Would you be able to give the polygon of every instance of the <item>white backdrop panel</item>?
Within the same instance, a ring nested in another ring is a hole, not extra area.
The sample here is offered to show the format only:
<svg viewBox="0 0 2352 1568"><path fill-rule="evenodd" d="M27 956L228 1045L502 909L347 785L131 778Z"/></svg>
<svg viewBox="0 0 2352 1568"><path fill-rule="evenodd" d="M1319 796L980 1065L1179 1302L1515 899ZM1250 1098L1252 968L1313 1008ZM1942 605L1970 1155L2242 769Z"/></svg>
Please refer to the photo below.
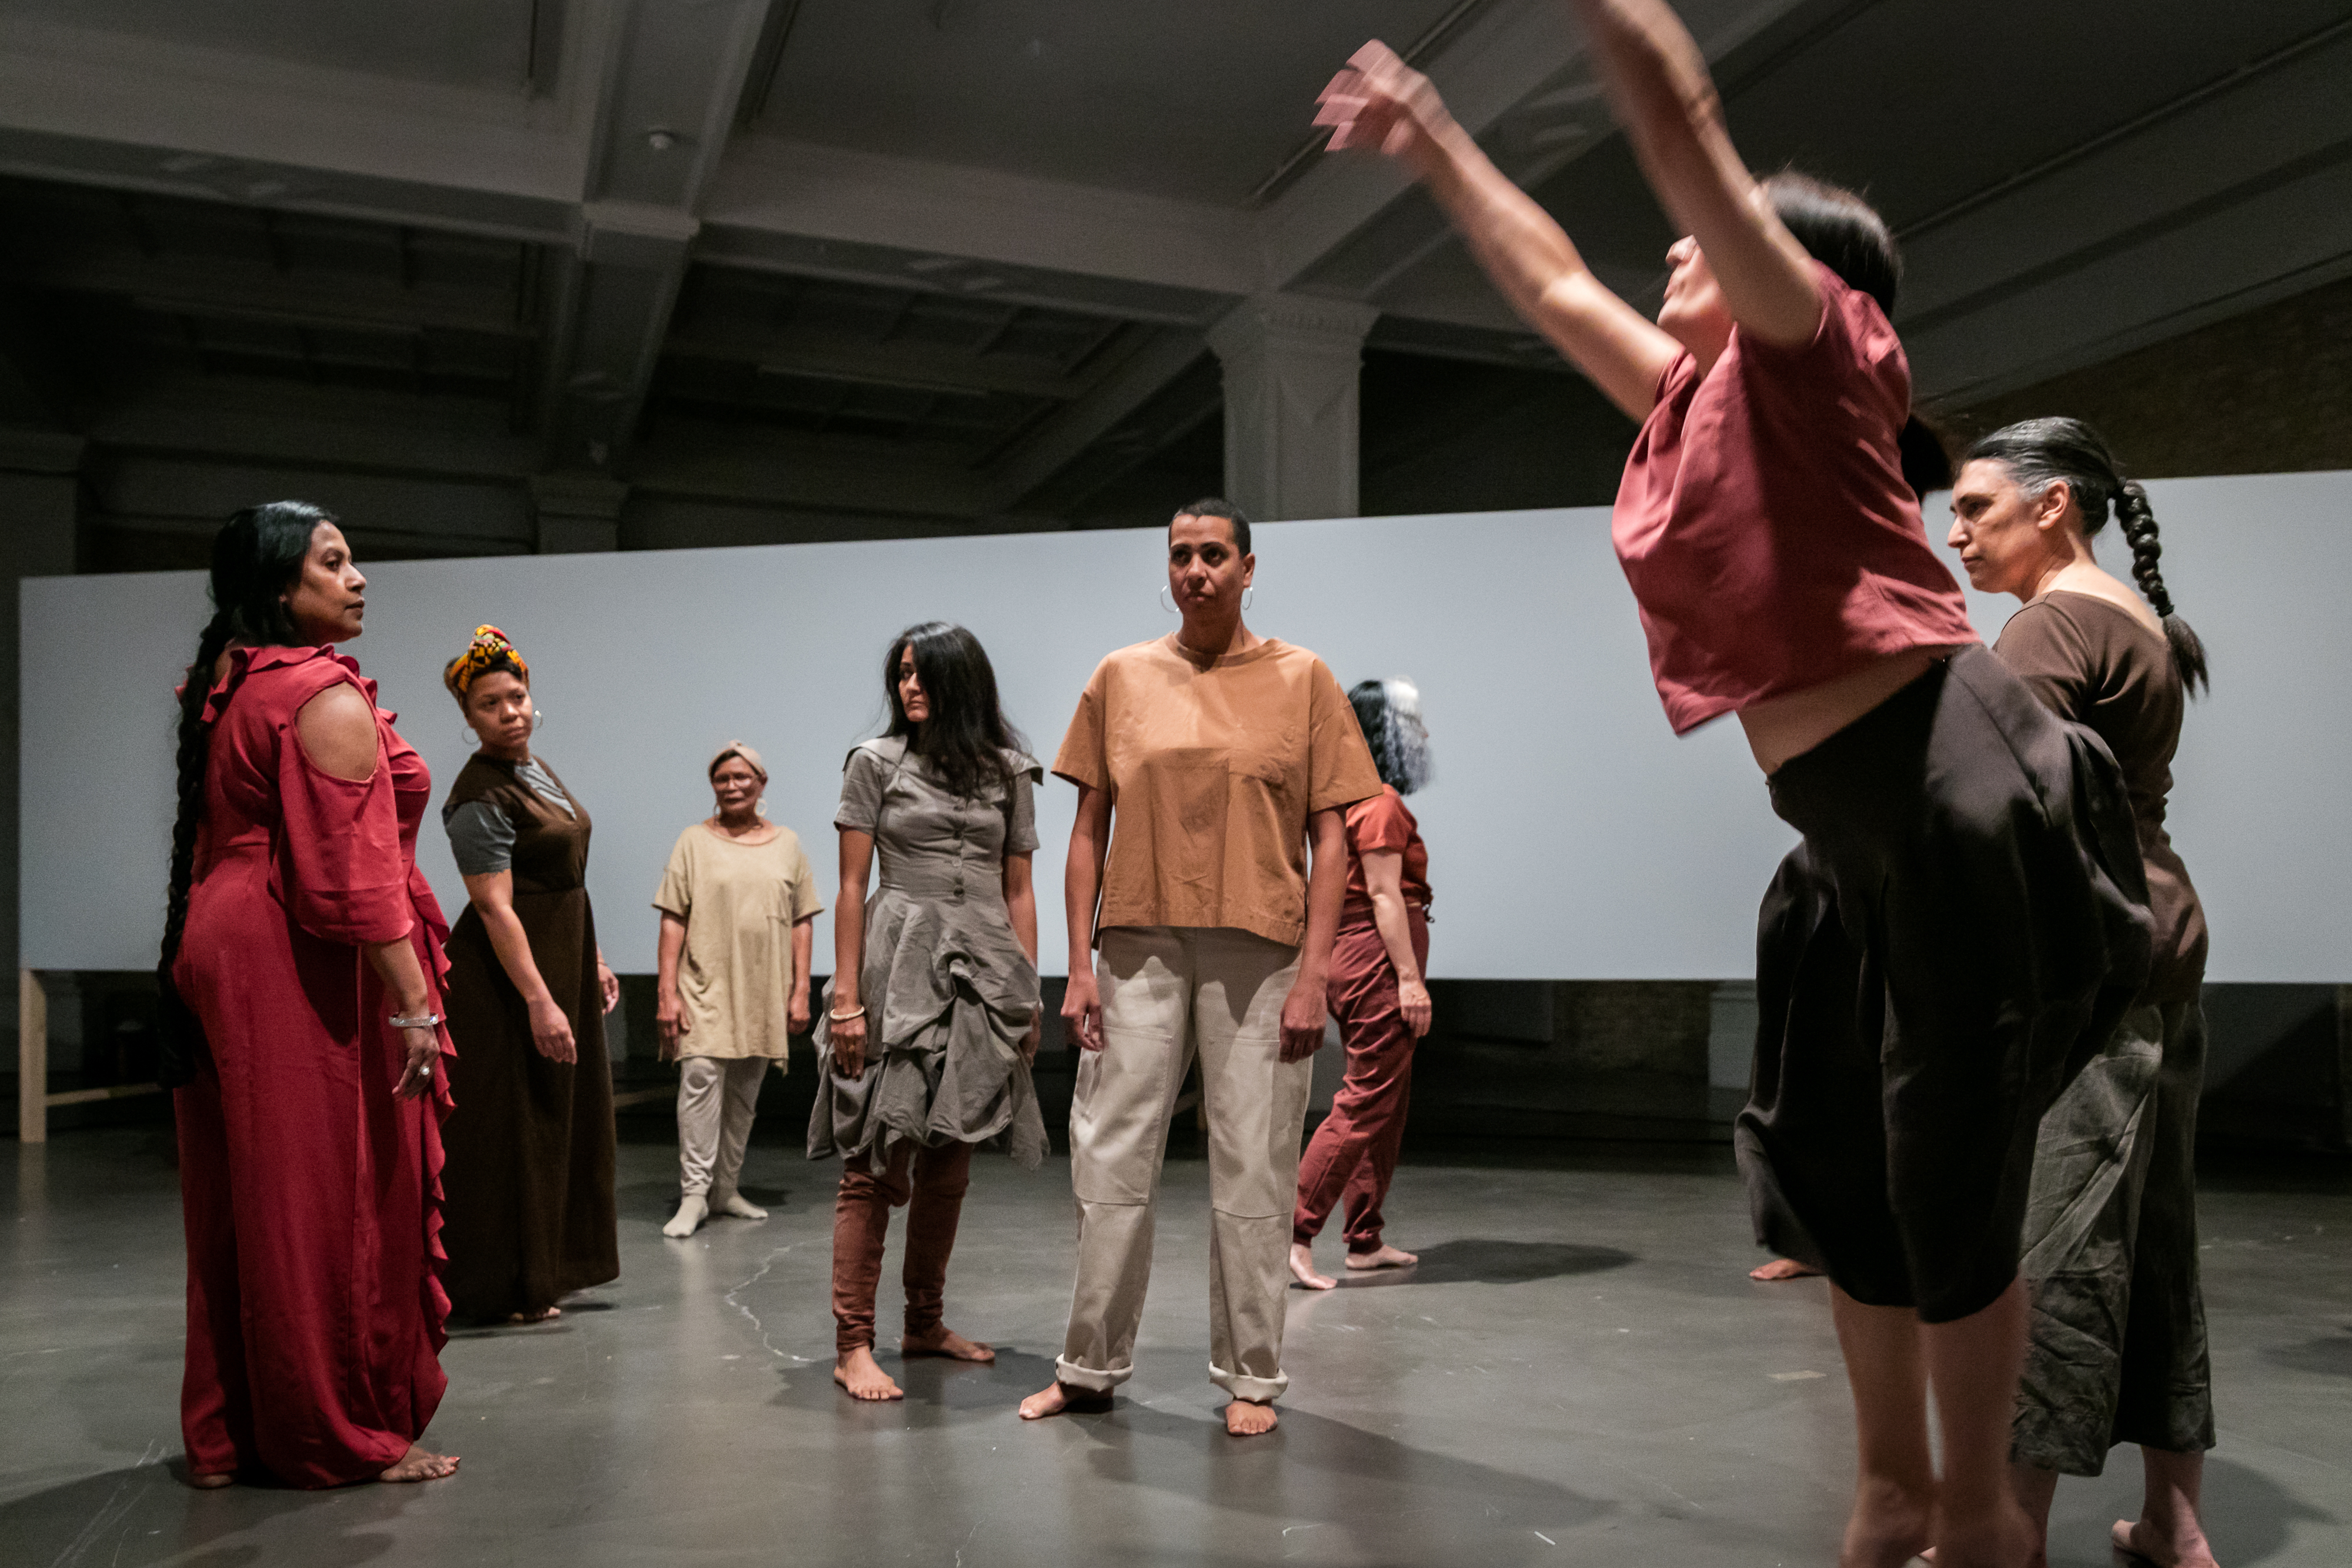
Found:
<svg viewBox="0 0 2352 1568"><path fill-rule="evenodd" d="M1735 725L1674 739L1655 702L1630 596L1608 547L1606 511L1585 509L1262 525L1253 627L1319 652L1342 681L1408 674L1423 687L1440 777L1414 803L1433 851L1433 974L1483 978L1726 977L1750 972L1757 896L1792 835L1773 816ZM879 724L881 653L898 626L925 616L962 621L991 649L1010 711L1046 761L1099 655L1173 626L1158 606L1161 534L1140 530L386 564L372 572L368 635L351 645L445 787L469 749L438 671L479 620L505 627L532 662L535 693L549 716L537 746L595 817L591 880L607 956L624 971L651 969L655 921L647 903L675 834L710 809L702 764L719 742L740 736L769 759L771 815L800 831L829 902L834 889L832 813L844 751ZM2217 980L2352 980L2352 929L2335 917L2331 895L2352 881L2345 779L2352 774L2351 475L2170 482L2153 486L2174 594L2213 645L2220 692L2194 708L2179 768L2176 833L2212 910ZM152 963L173 801L169 689L205 612L199 574L29 580L24 584L23 963L35 968L139 968ZM1058 881L1075 791L1051 779L1040 793L1041 936L1047 972L1064 967ZM427 818L419 857L452 915L464 897L436 818ZM2011 605L1975 600L1979 624L1992 634ZM829 920L819 925L819 968L829 968Z"/></svg>

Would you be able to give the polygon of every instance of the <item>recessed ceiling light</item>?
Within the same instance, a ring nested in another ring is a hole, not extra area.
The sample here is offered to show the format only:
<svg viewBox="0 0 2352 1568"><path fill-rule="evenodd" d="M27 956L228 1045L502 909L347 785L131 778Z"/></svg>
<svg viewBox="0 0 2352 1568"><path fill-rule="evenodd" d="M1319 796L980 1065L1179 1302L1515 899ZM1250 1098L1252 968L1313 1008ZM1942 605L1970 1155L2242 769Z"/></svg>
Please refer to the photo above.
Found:
<svg viewBox="0 0 2352 1568"><path fill-rule="evenodd" d="M646 142L656 152L666 152L676 147L681 140L676 133L667 128L654 128L646 133Z"/></svg>

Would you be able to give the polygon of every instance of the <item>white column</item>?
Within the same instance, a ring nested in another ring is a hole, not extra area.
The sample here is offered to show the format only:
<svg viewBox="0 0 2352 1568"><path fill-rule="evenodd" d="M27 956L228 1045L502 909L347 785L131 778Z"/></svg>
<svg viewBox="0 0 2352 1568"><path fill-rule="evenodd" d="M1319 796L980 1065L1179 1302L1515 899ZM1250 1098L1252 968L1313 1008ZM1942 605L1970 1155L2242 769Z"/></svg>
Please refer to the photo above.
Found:
<svg viewBox="0 0 2352 1568"><path fill-rule="evenodd" d="M1363 341L1380 312L1369 305L1287 294L1253 296L1213 327L1208 339L1223 369L1226 497L1255 520L1350 517L1358 513L1360 377Z"/></svg>

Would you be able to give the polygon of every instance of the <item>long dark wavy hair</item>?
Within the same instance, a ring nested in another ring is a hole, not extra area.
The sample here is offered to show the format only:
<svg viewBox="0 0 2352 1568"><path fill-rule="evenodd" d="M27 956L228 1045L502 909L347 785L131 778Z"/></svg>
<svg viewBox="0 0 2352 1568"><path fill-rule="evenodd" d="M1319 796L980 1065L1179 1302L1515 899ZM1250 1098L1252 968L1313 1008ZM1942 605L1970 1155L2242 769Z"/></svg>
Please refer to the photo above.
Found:
<svg viewBox="0 0 2352 1568"><path fill-rule="evenodd" d="M2142 592L2161 620L2173 664L2185 689L2192 695L2210 687L2207 654L2200 638L2175 609L2158 566L2161 553L2158 525L2143 486L2125 477L2102 435L2085 422L2068 417L2044 417L2020 422L1982 435L1967 448L1961 462L1987 460L2000 463L2014 483L2036 495L2054 482L2064 481L2080 512L2085 537L2095 537L2107 522L2111 507L2133 554L2133 574Z"/></svg>
<svg viewBox="0 0 2352 1568"><path fill-rule="evenodd" d="M883 674L890 720L885 735L907 738L911 752L926 760L942 783L960 797L977 800L992 783L1009 790L1014 768L1013 754L1025 752L1026 742L1003 714L993 667L978 638L959 624L933 620L908 627L892 641L884 662ZM930 717L919 727L908 722L898 696L898 669L902 653L911 648L919 678L929 703Z"/></svg>
<svg viewBox="0 0 2352 1568"><path fill-rule="evenodd" d="M198 831L203 817L211 727L203 719L215 664L232 642L255 646L299 644L301 638L282 597L299 575L317 528L338 520L320 507L300 501L280 501L241 509L221 528L213 544L209 588L215 612L204 627L181 694L177 741L177 810L173 836L164 932L157 973L160 991L159 1081L168 1088L191 1082L207 1049L200 1021L178 992L172 971L181 947L187 915Z"/></svg>

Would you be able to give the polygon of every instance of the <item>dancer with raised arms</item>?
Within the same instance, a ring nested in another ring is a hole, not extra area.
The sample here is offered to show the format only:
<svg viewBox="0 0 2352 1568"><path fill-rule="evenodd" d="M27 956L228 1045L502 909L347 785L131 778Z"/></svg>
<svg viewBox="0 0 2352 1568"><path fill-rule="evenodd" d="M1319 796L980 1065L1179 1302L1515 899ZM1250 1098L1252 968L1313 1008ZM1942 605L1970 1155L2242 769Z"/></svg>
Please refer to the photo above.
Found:
<svg viewBox="0 0 2352 1568"><path fill-rule="evenodd" d="M2011 1437L2019 1499L2043 1536L2059 1475L2099 1476L2112 1445L2140 1446L2146 1483L2141 1517L2113 1525L2116 1549L2169 1568L2213 1568L2200 1515L2203 1453L2216 1442L2195 1217L2194 1131L2206 1054L2201 988L2208 939L2202 906L2165 826L2173 760L2189 697L2208 678L2202 643L2174 609L2160 569L2158 523L2143 487L2124 478L2099 433L2077 419L2026 420L1981 437L1968 450L1953 488L1950 539L1975 587L2025 601L2002 630L1994 651L2053 712L2094 729L2110 747L2126 779L2156 924L2155 964L2137 1006L2043 1118L2026 1218L2023 1268L2032 1292L2030 1343ZM2146 599L2097 564L2093 548L2113 508Z"/></svg>
<svg viewBox="0 0 2352 1568"><path fill-rule="evenodd" d="M1889 320L1900 264L1884 221L1852 193L1787 174L1759 184L1739 161L1697 47L1662 0L1574 0L1612 102L1653 189L1680 229L1659 319L1649 322L1597 280L1558 223L1498 172L1423 78L1378 43L1361 49L1322 98L1334 147L1375 149L1417 175L1517 310L1642 425L1616 500L1613 538L1641 612L1659 693L1676 732L1737 712L1779 814L1805 835L1768 894L1759 928L1760 1031L1755 1095L1738 1129L1760 1237L1781 1254L1825 1268L1855 1402L1861 1470L1841 1561L1893 1568L1934 1545L1943 1568L2007 1567L2026 1556L2032 1531L2011 1493L2005 1459L2027 1316L2017 1254L2038 1119L2071 1071L2103 1040L2145 978L2149 940L2144 884L2115 765L2088 736L2062 725L1975 637L1955 581L1929 547L1916 501L1940 454L1911 423L1908 367ZM1927 1427L1931 1388L1944 1450L1937 1475Z"/></svg>
<svg viewBox="0 0 2352 1568"><path fill-rule="evenodd" d="M1324 1040L1327 984L1346 883L1345 807L1379 794L1381 782L1339 683L1313 653L1251 632L1242 615L1255 568L1247 519L1228 502L1204 499L1178 513L1167 529L1167 588L1182 620L1179 632L1108 654L1088 682L1053 768L1080 790L1065 874L1070 977L1061 1015L1082 1052L1070 1124L1072 1176L1079 1214L1077 1272L1070 1319L1053 1385L1021 1404L1024 1419L1109 1406L1113 1390L1129 1378L1151 1263L1154 1209L1170 1117L1192 1060L1199 1057L1210 1148L1210 1379L1228 1395L1224 1425L1234 1437L1270 1432L1287 1377L1279 1365L1289 1280L1286 1260L1313 1053Z"/></svg>

